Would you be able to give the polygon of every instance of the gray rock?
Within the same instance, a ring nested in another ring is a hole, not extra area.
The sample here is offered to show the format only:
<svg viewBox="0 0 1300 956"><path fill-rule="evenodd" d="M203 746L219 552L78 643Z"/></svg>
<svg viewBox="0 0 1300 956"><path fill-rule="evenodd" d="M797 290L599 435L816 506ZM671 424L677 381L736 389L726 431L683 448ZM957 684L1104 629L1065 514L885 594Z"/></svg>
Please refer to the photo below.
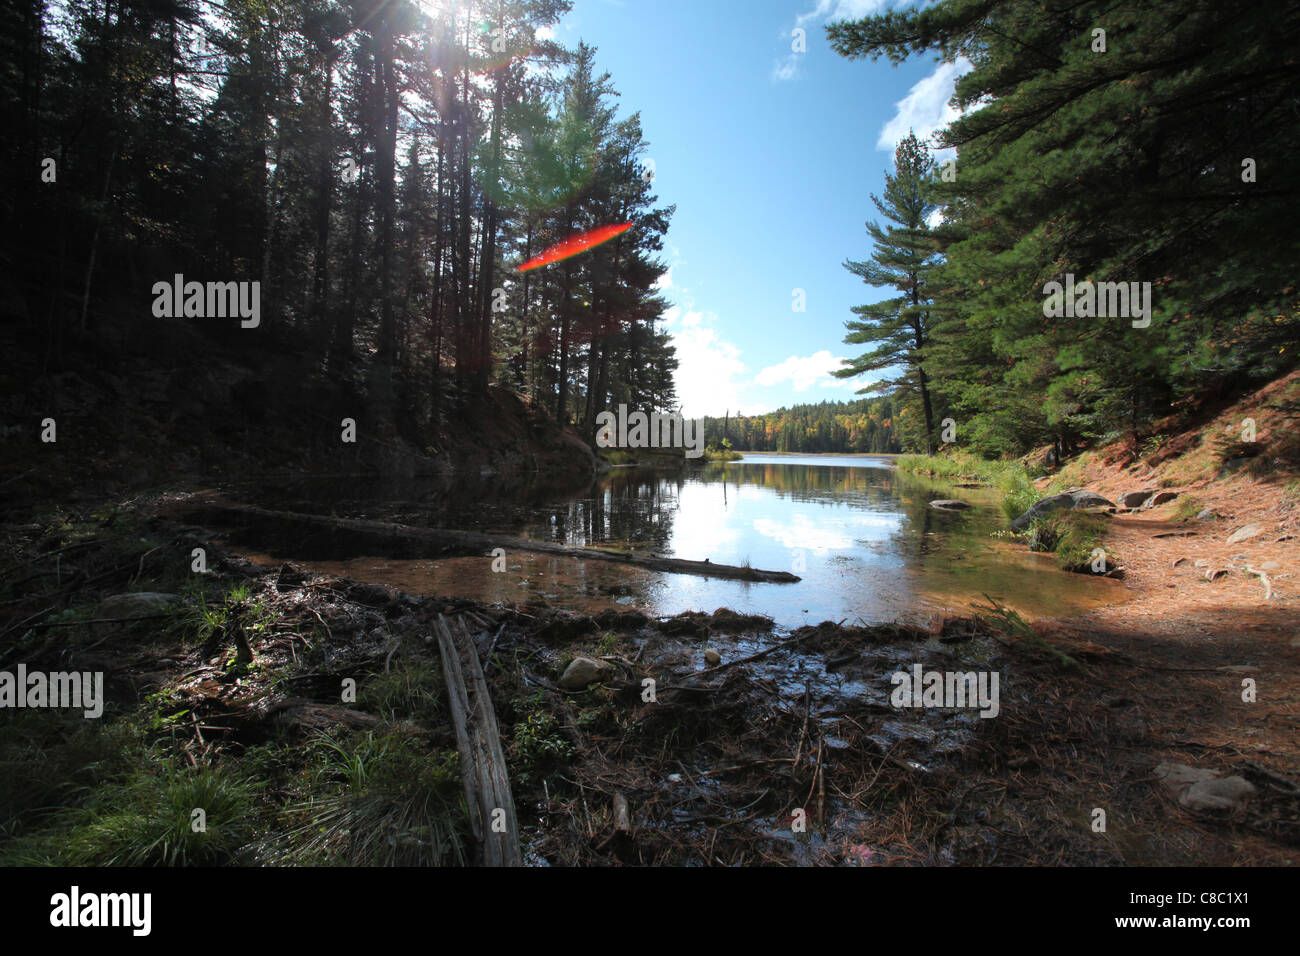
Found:
<svg viewBox="0 0 1300 956"><path fill-rule="evenodd" d="M1217 513L1211 509L1207 508L1197 513L1196 520L1217 520L1219 517Z"/></svg>
<svg viewBox="0 0 1300 956"><path fill-rule="evenodd" d="M178 594L157 592L137 592L116 595L105 598L100 604L94 617L101 619L121 619L148 616L165 613L182 601Z"/></svg>
<svg viewBox="0 0 1300 956"><path fill-rule="evenodd" d="M1118 502L1119 506L1131 509L1135 509L1141 507L1152 495L1153 491L1134 491L1125 493L1121 495Z"/></svg>
<svg viewBox="0 0 1300 956"><path fill-rule="evenodd" d="M721 655L716 649L710 648L704 652L704 656L706 663L710 666L718 666L721 662Z"/></svg>
<svg viewBox="0 0 1300 956"><path fill-rule="evenodd" d="M1178 492L1166 491L1160 491L1152 495L1145 503L1143 507L1146 509L1157 507L1163 504L1176 499L1178 496Z"/></svg>
<svg viewBox="0 0 1300 956"><path fill-rule="evenodd" d="M1263 533L1264 529L1260 524L1248 524L1233 532L1226 541L1227 544L1232 544L1251 539Z"/></svg>
<svg viewBox="0 0 1300 956"><path fill-rule="evenodd" d="M1022 531L1034 521L1054 511L1063 509L1080 510L1114 508L1115 504L1095 493L1084 489L1071 489L1067 491L1041 499L1011 523L1011 530Z"/></svg>
<svg viewBox="0 0 1300 956"><path fill-rule="evenodd" d="M1257 790L1254 786L1240 776L1231 776L1223 779L1207 780L1193 783L1180 797L1178 802L1189 809L1204 811L1231 811L1242 807Z"/></svg>
<svg viewBox="0 0 1300 956"><path fill-rule="evenodd" d="M942 499L929 502L930 507L942 510L962 510L972 507L969 503L960 500L952 499Z"/></svg>
<svg viewBox="0 0 1300 956"><path fill-rule="evenodd" d="M1215 771L1176 763L1161 763L1154 769L1155 776L1170 790L1177 792L1192 784L1216 779L1217 775Z"/></svg>
<svg viewBox="0 0 1300 956"><path fill-rule="evenodd" d="M558 683L561 688L567 690L580 690L584 689L594 682L601 681L613 675L614 669L612 665L607 662L593 660L585 657L576 657L569 664L560 678Z"/></svg>

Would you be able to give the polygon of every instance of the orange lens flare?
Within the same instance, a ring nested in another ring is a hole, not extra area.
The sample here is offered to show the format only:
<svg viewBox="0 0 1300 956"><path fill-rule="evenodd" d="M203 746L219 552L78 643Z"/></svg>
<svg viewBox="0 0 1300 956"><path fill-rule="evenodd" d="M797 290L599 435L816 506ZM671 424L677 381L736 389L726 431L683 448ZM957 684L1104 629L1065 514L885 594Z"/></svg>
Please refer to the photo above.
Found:
<svg viewBox="0 0 1300 956"><path fill-rule="evenodd" d="M615 237L628 230L634 224L629 222L621 224L602 226L570 237L550 247L518 267L517 272L527 271L574 256Z"/></svg>

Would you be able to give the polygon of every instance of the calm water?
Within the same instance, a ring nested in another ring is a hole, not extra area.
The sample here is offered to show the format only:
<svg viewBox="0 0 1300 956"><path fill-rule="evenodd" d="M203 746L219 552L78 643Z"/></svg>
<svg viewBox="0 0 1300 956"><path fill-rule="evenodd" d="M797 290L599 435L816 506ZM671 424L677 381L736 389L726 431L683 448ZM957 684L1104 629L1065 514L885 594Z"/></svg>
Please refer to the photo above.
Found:
<svg viewBox="0 0 1300 956"><path fill-rule="evenodd" d="M823 621L926 621L935 613L965 614L986 594L1031 617L1057 616L1125 599L1122 583L1059 571L1050 556L1030 554L1024 546L993 535L1007 525L990 490L948 488L898 473L886 457L752 456L741 462L710 464L681 473L619 468L579 495L558 496L543 489L523 490L500 502L488 486L447 491L331 480L260 495L269 505L380 517L409 523L475 529L594 546L796 572L803 580L794 584L757 584L647 571L634 567L521 554L508 554L505 572L492 572L490 559L480 556L416 560L361 556L345 561L303 561L319 570L392 585L416 593L471 597L489 602L543 600L565 608L593 610L611 606L637 607L654 616L722 607L767 614L786 626ZM964 512L944 512L928 507L930 499L960 497L976 506Z"/></svg>

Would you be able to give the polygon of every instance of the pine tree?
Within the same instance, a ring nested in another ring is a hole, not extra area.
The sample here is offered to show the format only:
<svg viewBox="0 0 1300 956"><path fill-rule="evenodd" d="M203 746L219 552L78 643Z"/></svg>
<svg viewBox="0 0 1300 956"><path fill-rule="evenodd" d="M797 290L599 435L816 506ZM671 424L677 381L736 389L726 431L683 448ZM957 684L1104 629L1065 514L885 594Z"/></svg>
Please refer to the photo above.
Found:
<svg viewBox="0 0 1300 956"><path fill-rule="evenodd" d="M844 266L871 286L895 289L898 296L852 309L861 319L847 321L846 344L878 343L875 348L846 362L835 374L842 379L896 367L903 369L900 377L881 379L858 393L895 389L908 379L919 398L924 427L923 445L928 453L933 453L933 412L929 374L925 358L931 332L931 295L928 280L938 261L928 220L937 208L928 191L936 166L927 148L911 133L896 148L894 172L887 173L883 197L871 196L872 202L888 222L883 226L873 222L866 223L867 233L874 241L874 254L869 261L847 261Z"/></svg>

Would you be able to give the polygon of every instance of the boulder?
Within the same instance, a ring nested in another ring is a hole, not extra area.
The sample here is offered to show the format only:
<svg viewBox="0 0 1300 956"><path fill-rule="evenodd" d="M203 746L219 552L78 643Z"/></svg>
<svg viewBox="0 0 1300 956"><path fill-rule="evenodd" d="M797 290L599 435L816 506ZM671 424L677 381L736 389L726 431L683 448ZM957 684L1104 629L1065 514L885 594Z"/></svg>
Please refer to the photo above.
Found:
<svg viewBox="0 0 1300 956"><path fill-rule="evenodd" d="M1141 508L1154 493L1151 491L1133 491L1122 494L1119 498L1118 503L1120 507L1131 509Z"/></svg>
<svg viewBox="0 0 1300 956"><path fill-rule="evenodd" d="M1150 496L1142 507L1148 509L1156 507L1168 502L1174 500L1178 497L1178 493L1170 491L1160 491Z"/></svg>
<svg viewBox="0 0 1300 956"><path fill-rule="evenodd" d="M569 663L558 682L561 688L567 690L582 690L595 682L602 681L613 675L614 667L609 663L584 657L576 657Z"/></svg>
<svg viewBox="0 0 1300 956"><path fill-rule="evenodd" d="M1202 521L1207 520L1215 520L1219 517L1213 509L1206 508L1197 513L1196 520Z"/></svg>
<svg viewBox="0 0 1300 956"><path fill-rule="evenodd" d="M1179 799L1180 804L1192 810L1223 812L1236 810L1243 806L1256 791L1255 787L1243 778L1238 776L1232 776L1221 779L1207 780L1194 783L1185 790Z"/></svg>
<svg viewBox="0 0 1300 956"><path fill-rule="evenodd" d="M951 511L962 510L972 507L969 503L960 500L952 499L943 499L939 500L933 500L929 502L930 507L941 510L949 510Z"/></svg>
<svg viewBox="0 0 1300 956"><path fill-rule="evenodd" d="M1019 532L1025 530L1032 522L1056 510L1082 510L1116 508L1114 503L1091 491L1076 488L1041 499L1011 523L1011 530Z"/></svg>
<svg viewBox="0 0 1300 956"><path fill-rule="evenodd" d="M1154 769L1155 776L1168 788L1176 793L1192 784L1213 780L1217 775L1215 771L1176 763L1161 763Z"/></svg>

